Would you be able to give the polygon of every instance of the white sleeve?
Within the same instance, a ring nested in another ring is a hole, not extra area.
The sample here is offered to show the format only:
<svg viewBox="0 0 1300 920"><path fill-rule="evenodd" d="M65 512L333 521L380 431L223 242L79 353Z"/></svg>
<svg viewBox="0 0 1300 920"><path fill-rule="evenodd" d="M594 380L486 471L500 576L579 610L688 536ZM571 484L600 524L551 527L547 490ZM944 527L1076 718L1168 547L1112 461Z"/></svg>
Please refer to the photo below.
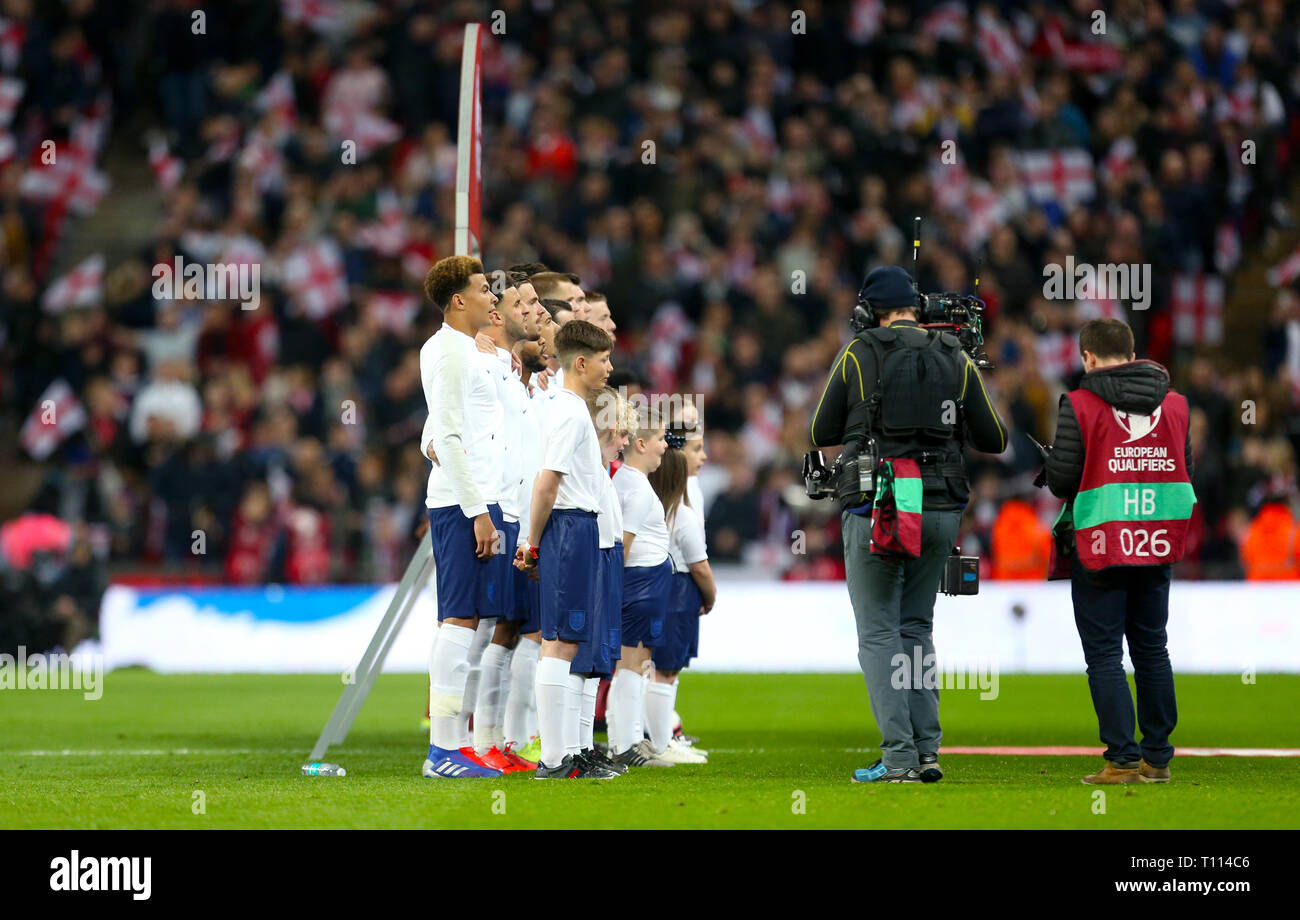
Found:
<svg viewBox="0 0 1300 920"><path fill-rule="evenodd" d="M555 420L545 439L545 449L540 469L554 471L564 475L570 472L580 433L576 426L582 421L574 416L566 415Z"/></svg>
<svg viewBox="0 0 1300 920"><path fill-rule="evenodd" d="M623 521L623 531L636 535L644 530L648 514L650 510L650 499L654 498L653 492L639 489L629 489L624 493L620 493Z"/></svg>
<svg viewBox="0 0 1300 920"><path fill-rule="evenodd" d="M430 413L426 418L423 428L419 447L422 457L427 461L431 461L428 455L427 449L430 442L433 438L433 417Z"/></svg>
<svg viewBox="0 0 1300 920"><path fill-rule="evenodd" d="M673 536L673 540L679 547L683 560L688 566L708 559L707 554L704 529L702 525L702 519L690 507L678 507Z"/></svg>
<svg viewBox="0 0 1300 920"><path fill-rule="evenodd" d="M467 368L463 350L453 346L421 354L421 369L426 399L429 408L433 442L441 466L450 478L457 501L466 517L472 518L487 511L487 507L472 477L463 438L464 425L463 410Z"/></svg>

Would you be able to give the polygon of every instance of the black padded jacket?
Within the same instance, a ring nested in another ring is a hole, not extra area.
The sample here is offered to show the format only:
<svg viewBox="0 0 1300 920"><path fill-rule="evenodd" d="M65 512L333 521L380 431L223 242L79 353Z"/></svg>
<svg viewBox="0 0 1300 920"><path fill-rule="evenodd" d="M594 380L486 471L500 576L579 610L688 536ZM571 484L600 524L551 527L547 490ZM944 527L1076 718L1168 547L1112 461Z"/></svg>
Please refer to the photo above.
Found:
<svg viewBox="0 0 1300 920"><path fill-rule="evenodd" d="M1126 412L1150 414L1160 405L1170 388L1169 374L1163 366L1153 361L1142 359L1124 364L1100 368L1084 375L1080 387L1098 396L1114 407ZM1085 451L1078 422L1067 394L1062 395L1053 447L1046 463L1047 484L1053 494L1062 498L1072 498L1077 494L1083 470ZM1194 470L1189 432L1185 447L1186 468L1189 480Z"/></svg>

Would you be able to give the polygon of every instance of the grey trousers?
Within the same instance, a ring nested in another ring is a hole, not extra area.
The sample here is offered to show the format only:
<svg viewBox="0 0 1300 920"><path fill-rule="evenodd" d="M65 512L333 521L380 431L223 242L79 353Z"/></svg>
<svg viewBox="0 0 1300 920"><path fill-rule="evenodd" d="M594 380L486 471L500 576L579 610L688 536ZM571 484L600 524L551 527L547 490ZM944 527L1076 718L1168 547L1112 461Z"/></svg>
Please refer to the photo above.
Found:
<svg viewBox="0 0 1300 920"><path fill-rule="evenodd" d="M856 621L859 643L858 659L864 675L873 717L882 735L882 762L887 769L916 768L921 753L938 753L941 739L938 686L928 687L915 678L934 667L932 633L934 605L945 561L956 542L962 511L922 511L921 555L917 558L873 554L870 550L871 516L841 513L848 588Z"/></svg>

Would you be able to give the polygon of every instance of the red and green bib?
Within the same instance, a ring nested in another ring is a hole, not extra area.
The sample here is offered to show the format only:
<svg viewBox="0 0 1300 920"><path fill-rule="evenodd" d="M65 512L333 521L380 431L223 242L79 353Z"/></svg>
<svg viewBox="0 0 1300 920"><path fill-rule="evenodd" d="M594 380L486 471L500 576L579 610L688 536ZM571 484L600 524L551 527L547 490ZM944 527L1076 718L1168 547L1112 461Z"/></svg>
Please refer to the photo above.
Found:
<svg viewBox="0 0 1300 920"><path fill-rule="evenodd" d="M872 533L871 552L919 557L921 548L923 497L923 484L918 461L906 458L883 458L876 471L877 482L872 511Z"/></svg>
<svg viewBox="0 0 1300 920"><path fill-rule="evenodd" d="M1071 507L1077 554L1085 568L1097 570L1117 565L1153 565L1177 562L1183 557L1188 526L1196 498L1186 470L1185 451L1189 414L1185 397L1170 391L1155 412L1148 416L1121 411L1091 392L1077 389L1068 395L1079 425L1085 450L1085 459L1078 493Z"/></svg>

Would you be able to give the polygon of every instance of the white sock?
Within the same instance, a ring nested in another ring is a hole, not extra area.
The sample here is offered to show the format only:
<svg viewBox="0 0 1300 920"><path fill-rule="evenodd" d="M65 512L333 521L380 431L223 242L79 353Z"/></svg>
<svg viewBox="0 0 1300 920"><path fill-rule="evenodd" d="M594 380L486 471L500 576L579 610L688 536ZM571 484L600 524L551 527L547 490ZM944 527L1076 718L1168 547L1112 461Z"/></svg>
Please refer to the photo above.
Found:
<svg viewBox="0 0 1300 920"><path fill-rule="evenodd" d="M512 678L511 667L514 650L504 647L504 661L501 667L500 676L500 687L490 721L493 728L492 744L504 751L505 747L505 738L504 731L506 703Z"/></svg>
<svg viewBox="0 0 1300 920"><path fill-rule="evenodd" d="M594 748L594 720L599 682L599 677L591 677L584 680L580 719L580 729L579 744L581 750L589 750Z"/></svg>
<svg viewBox="0 0 1300 920"><path fill-rule="evenodd" d="M640 714L645 687L645 680L640 674L627 668L616 672L607 702L607 711L617 735L611 735L611 748L615 754L622 753L640 742L642 735Z"/></svg>
<svg viewBox="0 0 1300 920"><path fill-rule="evenodd" d="M481 669L481 659L495 628L495 619L480 618L467 656L468 671L461 709L459 715L463 733L468 740L469 734L469 717L476 705Z"/></svg>
<svg viewBox="0 0 1300 920"><path fill-rule="evenodd" d="M431 722L430 741L434 746L453 750L468 745L469 740L459 716L463 703L468 673L468 654L475 633L471 629L444 623L438 630L440 636L434 646L430 668L430 710Z"/></svg>
<svg viewBox="0 0 1300 920"><path fill-rule="evenodd" d="M672 713L675 703L677 683L668 683L654 682L647 687L646 698L647 727L652 745L658 753L664 751L672 738Z"/></svg>
<svg viewBox="0 0 1300 920"><path fill-rule="evenodd" d="M534 694L540 647L539 643L531 639L521 638L511 660L509 693L505 697L505 707L504 726L506 743L523 747L527 745L533 733L530 721L535 722Z"/></svg>
<svg viewBox="0 0 1300 920"><path fill-rule="evenodd" d="M558 766L565 756L565 724L568 692L569 662L559 658L541 658L537 666L536 674L537 716L541 738L541 761L548 767Z"/></svg>
<svg viewBox="0 0 1300 920"><path fill-rule="evenodd" d="M612 703L616 697L617 688L621 687L623 681L620 675L625 672L615 671L611 678L606 700L606 712L607 736L611 755L617 752L620 739L617 722L617 713Z"/></svg>
<svg viewBox="0 0 1300 920"><path fill-rule="evenodd" d="M564 745L566 754L578 754L580 750L580 725L583 700L583 691L585 679L580 675L570 673L568 677L567 686Z"/></svg>
<svg viewBox="0 0 1300 920"><path fill-rule="evenodd" d="M473 738L476 751L480 756L486 753L495 743L502 675L508 663L509 650L504 646L491 642L482 655L477 699L475 704Z"/></svg>
<svg viewBox="0 0 1300 920"><path fill-rule="evenodd" d="M525 728L524 733L527 740L529 741L540 734L540 727L537 714L538 711L536 697L534 692L529 705L524 714L525 718Z"/></svg>

